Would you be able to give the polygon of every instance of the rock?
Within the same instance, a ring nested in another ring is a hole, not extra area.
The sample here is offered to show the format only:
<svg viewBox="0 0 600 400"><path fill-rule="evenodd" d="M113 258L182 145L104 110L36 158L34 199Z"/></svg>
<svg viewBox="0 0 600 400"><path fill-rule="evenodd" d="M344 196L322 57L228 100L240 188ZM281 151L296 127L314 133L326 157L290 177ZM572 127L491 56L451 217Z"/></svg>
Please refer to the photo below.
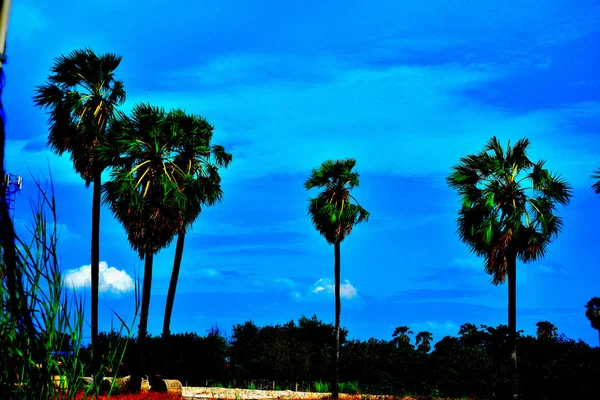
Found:
<svg viewBox="0 0 600 400"><path fill-rule="evenodd" d="M95 380L91 377L82 377L81 380L82 380L83 388L84 390L88 388L93 385L94 381Z"/></svg>

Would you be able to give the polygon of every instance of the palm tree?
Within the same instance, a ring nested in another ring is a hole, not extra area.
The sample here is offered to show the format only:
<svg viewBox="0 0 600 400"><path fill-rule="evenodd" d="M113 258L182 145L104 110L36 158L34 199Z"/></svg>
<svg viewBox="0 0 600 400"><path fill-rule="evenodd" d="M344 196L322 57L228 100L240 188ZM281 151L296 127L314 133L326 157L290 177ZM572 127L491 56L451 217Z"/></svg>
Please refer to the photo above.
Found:
<svg viewBox="0 0 600 400"><path fill-rule="evenodd" d="M103 185L104 201L124 227L132 247L144 261L144 274L139 329L138 327L137 349L141 349L146 338L152 279L153 257L161 249L169 245L177 232L181 230L180 210L186 208L187 196L182 192L187 173L180 168L181 148L182 137L173 125L164 109L145 104L134 106L131 118L121 113L111 125L108 139L98 152L102 160L110 163L113 167L110 180ZM136 353L137 361L132 372L131 386L135 390L139 390L141 382L141 354Z"/></svg>
<svg viewBox="0 0 600 400"><path fill-rule="evenodd" d="M586 310L585 314L589 321L591 325L594 329L598 330L599 338L599 347L600 345L600 297L594 297L588 301L585 306Z"/></svg>
<svg viewBox="0 0 600 400"><path fill-rule="evenodd" d="M134 106L131 118L121 113L111 126L109 141L98 150L102 160L110 161L113 166L110 180L103 185L104 201L124 227L131 245L145 263L138 340L143 341L147 332L147 321L150 301L153 257L159 250L167 246L181 228L181 223L178 217L180 209L185 206L187 199L183 192L183 183L186 174L178 166L176 160L180 156L178 144L181 138L169 122L168 115L164 109L145 104Z"/></svg>
<svg viewBox="0 0 600 400"><path fill-rule="evenodd" d="M115 114L117 106L125 102L125 91L122 81L115 79L114 73L121 61L121 57L110 53L98 55L90 49L74 51L56 58L46 84L37 87L33 102L39 107L49 109L49 125L48 144L54 153L61 155L66 152L70 153L70 157L76 171L84 180L86 187L93 183L91 254L91 287L92 291L91 312L92 345L97 344L98 330L98 299L100 248L99 240L101 197L101 175L106 165L98 161L95 150L105 139L107 127Z"/></svg>
<svg viewBox="0 0 600 400"><path fill-rule="evenodd" d="M516 340L516 261L528 262L540 260L545 254L550 242L561 230L562 220L556 213L556 204L567 205L571 196L571 188L558 174L552 174L544 167L545 161L531 162L527 156L528 139L522 138L512 148L509 141L506 153L497 139L493 137L479 154L464 156L447 179L448 184L461 195L462 205L457 221L459 237L475 254L484 258L485 271L492 276L492 283L496 285L504 282L508 276L508 324L511 335L513 378L513 398L518 398L518 386Z"/></svg>
<svg viewBox="0 0 600 400"><path fill-rule="evenodd" d="M590 177L597 180L592 186L593 189L596 194L600 194L600 168L595 171L595 173Z"/></svg>
<svg viewBox="0 0 600 400"><path fill-rule="evenodd" d="M433 337L431 333L427 331L417 333L415 338L416 340L417 350L422 352L424 353L428 353L431 349L431 342L433 339Z"/></svg>
<svg viewBox="0 0 600 400"><path fill-rule="evenodd" d="M166 303L165 314L163 326L163 337L170 335L170 323L178 279L183 253L186 232L199 215L203 206L211 206L220 201L223 194L220 184L221 179L218 172L218 167L227 167L232 159L232 155L226 152L222 146L210 144L214 128L203 118L191 115L187 115L181 110L175 110L170 113L170 120L174 125L175 129L179 131L182 139L180 156L177 160L177 164L185 174L181 185L187 200L185 207L179 210L179 216L181 228L177 235L177 241L173 268Z"/></svg>
<svg viewBox="0 0 600 400"><path fill-rule="evenodd" d="M308 212L316 229L323 235L328 243L334 245L334 252L335 262L334 266L335 284L335 345L334 350L335 370L332 394L333 398L338 398L340 338L340 314L341 310L340 287L340 244L352 231L353 227L357 224L368 220L369 214L364 208L360 206L354 197L350 194L351 190L359 185L359 174L353 170L356 164L356 160L352 159L334 161L330 160L323 162L319 168L313 169L310 177L306 180L304 185L307 190L314 188L324 189L317 197L309 199Z"/></svg>
<svg viewBox="0 0 600 400"><path fill-rule="evenodd" d="M536 332L538 340L545 340L556 339L558 335L556 326L548 321L540 321L536 324L537 332Z"/></svg>
<svg viewBox="0 0 600 400"><path fill-rule="evenodd" d="M410 339L409 335L413 334L409 327L405 326L399 326L395 328L395 329L392 335L393 339L393 343L398 347L405 346L410 346Z"/></svg>

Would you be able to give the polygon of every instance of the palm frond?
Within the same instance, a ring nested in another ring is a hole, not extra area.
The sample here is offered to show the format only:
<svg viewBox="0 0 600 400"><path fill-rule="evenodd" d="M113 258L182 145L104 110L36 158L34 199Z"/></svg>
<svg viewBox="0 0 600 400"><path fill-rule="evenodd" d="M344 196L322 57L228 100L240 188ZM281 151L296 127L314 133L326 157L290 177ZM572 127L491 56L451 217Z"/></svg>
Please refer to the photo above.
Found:
<svg viewBox="0 0 600 400"><path fill-rule="evenodd" d="M484 149L485 152L489 151L493 151L495 156L498 160L504 160L504 152L501 144L498 139L494 136L488 142L485 146Z"/></svg>
<svg viewBox="0 0 600 400"><path fill-rule="evenodd" d="M461 241L465 242L473 253L484 258L485 271L492 276L492 283L497 284L504 282L507 272L506 259L516 257L525 262L543 257L551 240L557 236L562 227L562 220L556 213L556 204L567 205L573 192L567 182L557 174L551 174L544 166L544 161L533 163L527 158L526 151L530 143L526 138L519 140L512 148L509 142L505 153L497 139L493 137L484 147L483 152L461 158L460 163L454 167L447 179L448 185L457 191L461 199L461 206L457 221L457 232ZM524 178L520 180L515 179L521 171L527 171ZM533 195L529 196L528 187L533 188ZM529 185L522 183L529 180Z"/></svg>
<svg viewBox="0 0 600 400"><path fill-rule="evenodd" d="M349 192L359 185L359 174L352 170L356 164L356 160L352 159L336 160L328 160L322 163L320 167L312 170L304 185L307 190L314 188L325 188L316 197L309 200L308 213L311 217L314 226L325 238L330 244L342 242L345 237L351 233L354 226L359 223L367 221L370 215L356 200Z"/></svg>
<svg viewBox="0 0 600 400"><path fill-rule="evenodd" d="M527 156L527 150L530 144L530 140L526 138L522 138L516 142L514 146L508 146L506 156L506 164L517 171L530 168L534 165Z"/></svg>
<svg viewBox="0 0 600 400"><path fill-rule="evenodd" d="M107 127L114 116L117 106L123 103L125 96L123 83L114 79L114 72L121 60L120 56L111 54L99 56L90 49L81 49L56 58L46 84L36 87L34 98L34 105L48 110L48 122L49 128L48 143L52 150L60 155L68 151L75 168L89 186L97 170L102 170L106 166L96 160L95 147L104 140Z"/></svg>
<svg viewBox="0 0 600 400"><path fill-rule="evenodd" d="M596 194L600 194L600 168L596 170L594 174L591 175L591 178L597 180L592 186L593 189Z"/></svg>

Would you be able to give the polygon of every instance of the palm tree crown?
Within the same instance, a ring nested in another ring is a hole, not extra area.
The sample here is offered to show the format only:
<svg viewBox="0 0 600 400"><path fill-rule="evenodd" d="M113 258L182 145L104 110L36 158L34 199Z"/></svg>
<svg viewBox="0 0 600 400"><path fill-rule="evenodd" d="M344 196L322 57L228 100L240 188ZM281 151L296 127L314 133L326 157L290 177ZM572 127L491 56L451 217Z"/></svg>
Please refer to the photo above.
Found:
<svg viewBox="0 0 600 400"><path fill-rule="evenodd" d="M210 144L213 134L213 127L202 117L186 114L184 110L177 109L170 112L167 119L172 131L177 132L177 155L173 160L175 167L179 173L180 179L178 183L181 191L185 194L186 200L181 206L179 210L182 224L181 229L185 230L199 215L203 206L211 206L220 201L223 195L220 184L221 180L218 170L219 166L227 168L232 160L232 155L226 152L223 146Z"/></svg>
<svg viewBox="0 0 600 400"><path fill-rule="evenodd" d="M352 171L356 164L356 160L352 159L334 161L330 160L323 162L320 168L314 169L305 183L305 187L308 191L313 188L325 188L317 197L310 199L308 211L316 228L330 244L342 242L346 236L350 234L354 225L369 219L369 212L360 206L354 197L350 194L351 190L359 185L359 173ZM350 200L354 200L355 204Z"/></svg>
<svg viewBox="0 0 600 400"><path fill-rule="evenodd" d="M586 310L585 314L593 328L600 331L600 297L594 297L588 301L585 306Z"/></svg>
<svg viewBox="0 0 600 400"><path fill-rule="evenodd" d="M131 117L121 114L111 125L108 143L98 149L100 159L111 163L114 167L111 173L111 180L103 185L104 201L125 227L131 245L142 257L149 252L153 254L168 245L181 227L178 210L187 206L187 197L183 192L187 172L181 168L178 131L174 130L164 109L145 104L134 106Z"/></svg>
<svg viewBox="0 0 600 400"><path fill-rule="evenodd" d="M49 109L49 127L48 144L56 154L61 155L65 152L71 152L70 156L76 170L88 185L94 180L95 149L103 140L104 133L118 106L125 102L125 92L123 82L115 79L114 73L121 61L121 57L114 54L97 55L90 49L74 51L56 58L47 83L37 87L34 102L37 106Z"/></svg>
<svg viewBox="0 0 600 400"><path fill-rule="evenodd" d="M530 141L524 137L511 147L509 143L505 153L497 139L493 137L487 144L482 152L462 158L460 163L453 168L453 172L448 178L448 184L459 192L462 198L462 205L458 219L458 233L462 241L466 242L474 253L485 258L485 269L492 277L492 283L497 284L504 282L507 272L507 259L516 257L525 262L537 260L544 256L549 243L561 231L562 219L555 214L557 204L567 205L571 196L571 190L565 180L544 168L545 161L534 163L528 159L526 152Z"/></svg>

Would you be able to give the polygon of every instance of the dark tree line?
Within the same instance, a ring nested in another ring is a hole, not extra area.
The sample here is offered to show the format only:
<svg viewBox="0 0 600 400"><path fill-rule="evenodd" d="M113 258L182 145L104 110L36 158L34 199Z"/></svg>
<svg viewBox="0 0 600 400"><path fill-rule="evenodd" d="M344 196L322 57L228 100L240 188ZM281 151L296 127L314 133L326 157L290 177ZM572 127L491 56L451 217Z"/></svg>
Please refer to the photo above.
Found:
<svg viewBox="0 0 600 400"><path fill-rule="evenodd" d="M232 336L227 339L217 328L202 336L193 333L175 334L165 338L150 336L141 349L144 373L150 376L157 374L169 379L178 379L190 386L228 386L246 388L250 382L267 381L278 389L295 389L298 382L300 390L310 390L313 382L329 380L334 367L335 327L313 316L279 325L258 326L251 321L233 326ZM511 331L505 324L497 327L479 326L467 323L462 325L456 337L446 336L432 346L433 338L429 332L417 332L412 341L410 328L399 326L390 336L390 340L349 340L346 328L341 331L340 382L357 382L362 393L459 397L470 396L480 399L505 399L511 396ZM547 321L537 323L537 336L517 335L520 394L525 398L546 399L566 399L597 398L599 390L594 383L600 372L600 349L558 334L555 326ZM112 345L125 343L122 338L101 333L97 350L104 353ZM121 370L123 376L129 372L129 354L136 344L131 339Z"/></svg>

